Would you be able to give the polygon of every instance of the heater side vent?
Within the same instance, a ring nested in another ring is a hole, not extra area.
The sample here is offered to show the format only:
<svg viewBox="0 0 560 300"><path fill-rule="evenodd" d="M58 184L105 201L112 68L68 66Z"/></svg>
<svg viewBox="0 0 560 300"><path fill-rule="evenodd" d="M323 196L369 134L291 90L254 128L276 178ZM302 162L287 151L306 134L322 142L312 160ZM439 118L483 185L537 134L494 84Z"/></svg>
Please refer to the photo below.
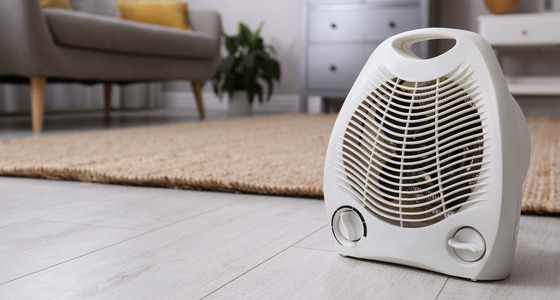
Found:
<svg viewBox="0 0 560 300"><path fill-rule="evenodd" d="M468 67L446 76L423 82L414 82L391 75L388 71L380 69L372 75L363 87L357 108L350 117L341 139L336 168L337 184L381 220L400 227L422 227L434 224L459 212L466 203L484 200L485 172L487 156L485 152L487 141L481 112L484 108L483 95L479 94L477 82L471 77L472 73Z"/></svg>

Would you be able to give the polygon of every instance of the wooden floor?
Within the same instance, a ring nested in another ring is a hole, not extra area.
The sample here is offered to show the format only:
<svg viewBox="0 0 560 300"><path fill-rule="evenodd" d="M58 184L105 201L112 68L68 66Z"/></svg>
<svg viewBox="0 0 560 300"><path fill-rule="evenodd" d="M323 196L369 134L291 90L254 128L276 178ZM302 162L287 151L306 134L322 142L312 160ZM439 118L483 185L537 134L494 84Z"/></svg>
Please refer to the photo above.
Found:
<svg viewBox="0 0 560 300"><path fill-rule="evenodd" d="M494 282L473 282L418 269L383 263L346 258L337 254L321 200L206 192L0 177L0 299L301 299L560 299L560 217L522 216L513 272L506 280ZM0 118L0 139L21 137L32 135L11 118ZM159 124L163 120L149 121L150 117L162 112L137 113L115 115L124 126ZM46 134L55 134L69 131L65 124L47 115ZM93 116L88 126L76 121L82 131L117 127L98 124ZM163 122L196 121L195 117L180 118L170 112Z"/></svg>

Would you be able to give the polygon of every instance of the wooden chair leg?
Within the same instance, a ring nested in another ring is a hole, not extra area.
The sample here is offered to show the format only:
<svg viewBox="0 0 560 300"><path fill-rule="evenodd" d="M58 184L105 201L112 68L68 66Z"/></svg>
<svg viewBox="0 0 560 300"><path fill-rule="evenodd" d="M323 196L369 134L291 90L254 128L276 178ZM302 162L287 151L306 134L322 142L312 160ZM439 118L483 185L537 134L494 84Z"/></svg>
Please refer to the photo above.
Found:
<svg viewBox="0 0 560 300"><path fill-rule="evenodd" d="M110 118L111 107L112 93L112 84L110 83L105 83L104 86L104 115L106 120L109 120Z"/></svg>
<svg viewBox="0 0 560 300"><path fill-rule="evenodd" d="M203 100L202 95L202 85L200 81L191 81L191 85L194 93L198 108L199 114L200 119L205 119L205 112Z"/></svg>
<svg viewBox="0 0 560 300"><path fill-rule="evenodd" d="M32 128L34 132L41 132L43 127L45 97L46 81L46 77L36 76L38 77L30 77L31 103Z"/></svg>

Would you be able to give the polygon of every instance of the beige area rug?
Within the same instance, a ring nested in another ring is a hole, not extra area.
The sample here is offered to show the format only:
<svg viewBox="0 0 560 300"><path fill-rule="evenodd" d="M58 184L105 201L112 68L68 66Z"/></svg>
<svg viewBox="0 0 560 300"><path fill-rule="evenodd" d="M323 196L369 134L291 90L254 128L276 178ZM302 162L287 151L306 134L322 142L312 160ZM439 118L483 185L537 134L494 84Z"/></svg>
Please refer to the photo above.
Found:
<svg viewBox="0 0 560 300"><path fill-rule="evenodd" d="M528 118L528 122L531 138L531 159L527 176L523 186L522 207L522 211L526 212L545 213L560 213L560 119L546 118Z"/></svg>
<svg viewBox="0 0 560 300"><path fill-rule="evenodd" d="M311 197L322 198L323 163L329 138L336 115L295 115L278 116L160 126L63 135L15 140L0 141L0 175L35 177L52 179L167 187L189 189ZM545 213L560 213L559 185L560 171L560 136L560 120L550 119L529 119L533 150L529 173L524 185L522 210L526 212Z"/></svg>

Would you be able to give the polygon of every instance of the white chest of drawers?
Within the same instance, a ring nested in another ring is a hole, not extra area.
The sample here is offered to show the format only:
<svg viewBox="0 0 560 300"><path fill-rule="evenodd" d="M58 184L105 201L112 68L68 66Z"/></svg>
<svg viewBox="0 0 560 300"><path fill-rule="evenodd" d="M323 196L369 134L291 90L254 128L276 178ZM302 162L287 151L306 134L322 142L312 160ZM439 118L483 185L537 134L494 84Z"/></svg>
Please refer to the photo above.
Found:
<svg viewBox="0 0 560 300"><path fill-rule="evenodd" d="M324 98L344 98L348 92L361 69L375 48L385 39L395 34L405 31L430 26L430 0L303 0L303 31L301 77L301 110L306 112L308 96L313 95ZM423 54L427 54L427 45L419 49Z"/></svg>
<svg viewBox="0 0 560 300"><path fill-rule="evenodd" d="M479 17L479 31L482 36L486 38L493 47L497 50L509 47L556 47L560 46L560 35L557 30L560 26L560 13L537 13L535 14L488 15ZM560 76L508 76L506 78L510 91L513 95L560 95Z"/></svg>

